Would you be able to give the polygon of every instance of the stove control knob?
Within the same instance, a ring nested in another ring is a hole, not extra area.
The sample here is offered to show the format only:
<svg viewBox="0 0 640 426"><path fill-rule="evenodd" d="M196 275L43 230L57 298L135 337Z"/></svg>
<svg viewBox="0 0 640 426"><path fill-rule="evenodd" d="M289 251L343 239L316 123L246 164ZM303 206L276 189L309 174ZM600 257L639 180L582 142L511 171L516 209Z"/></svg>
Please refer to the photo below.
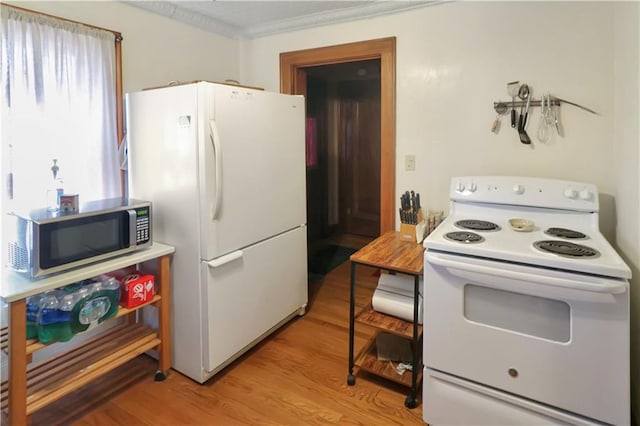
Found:
<svg viewBox="0 0 640 426"><path fill-rule="evenodd" d="M471 182L468 186L468 190L471 192L475 192L477 189L477 185L473 182Z"/></svg>
<svg viewBox="0 0 640 426"><path fill-rule="evenodd" d="M525 190L524 186L520 184L517 184L513 186L513 192L516 194L522 194L526 191Z"/></svg>
<svg viewBox="0 0 640 426"><path fill-rule="evenodd" d="M575 189L571 187L569 187L565 189L564 194L566 198L575 199L576 199L578 195L578 191Z"/></svg>
<svg viewBox="0 0 640 426"><path fill-rule="evenodd" d="M585 188L579 192L579 196L582 200L589 201L593 199L593 195L592 192Z"/></svg>
<svg viewBox="0 0 640 426"><path fill-rule="evenodd" d="M460 193L464 192L465 188L465 186L462 182L458 182L458 183L455 189L456 191L456 192Z"/></svg>

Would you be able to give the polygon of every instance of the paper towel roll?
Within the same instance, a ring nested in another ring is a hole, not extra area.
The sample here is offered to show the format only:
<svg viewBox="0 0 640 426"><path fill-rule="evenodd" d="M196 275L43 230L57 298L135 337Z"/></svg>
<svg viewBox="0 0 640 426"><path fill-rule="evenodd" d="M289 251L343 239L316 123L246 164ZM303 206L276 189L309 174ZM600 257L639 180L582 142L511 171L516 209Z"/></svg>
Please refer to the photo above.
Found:
<svg viewBox="0 0 640 426"><path fill-rule="evenodd" d="M410 297L414 297L414 277L402 274L402 275L381 274L379 279L377 288L390 292ZM420 276L419 293L424 295L423 291L424 283L422 277Z"/></svg>
<svg viewBox="0 0 640 426"><path fill-rule="evenodd" d="M413 313L414 306L413 301L413 297L409 297L377 288L374 292L372 299L372 306L374 310L403 319L407 321L413 321ZM419 296L418 315L418 321L421 325L423 321L423 315L422 296Z"/></svg>

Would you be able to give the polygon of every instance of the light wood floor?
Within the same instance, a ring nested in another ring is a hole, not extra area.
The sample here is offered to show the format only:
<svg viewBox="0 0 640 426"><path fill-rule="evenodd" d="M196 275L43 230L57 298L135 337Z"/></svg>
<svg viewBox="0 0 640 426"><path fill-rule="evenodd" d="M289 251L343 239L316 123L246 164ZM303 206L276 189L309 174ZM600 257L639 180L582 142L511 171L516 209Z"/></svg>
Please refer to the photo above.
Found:
<svg viewBox="0 0 640 426"><path fill-rule="evenodd" d="M319 424L362 425L423 424L420 393L418 407L412 410L405 408L404 401L409 389L363 372L358 373L355 386L351 387L346 384L348 368L348 333L349 263L345 262L326 276L323 282L310 284L307 315L294 319L202 386L172 370L164 382L153 382L156 365L154 360L143 355L101 379L37 412L32 417L32 425L311 425ZM368 302L377 281L376 270L358 266L357 306L362 307ZM356 351L365 344L372 331L359 323L356 329Z"/></svg>

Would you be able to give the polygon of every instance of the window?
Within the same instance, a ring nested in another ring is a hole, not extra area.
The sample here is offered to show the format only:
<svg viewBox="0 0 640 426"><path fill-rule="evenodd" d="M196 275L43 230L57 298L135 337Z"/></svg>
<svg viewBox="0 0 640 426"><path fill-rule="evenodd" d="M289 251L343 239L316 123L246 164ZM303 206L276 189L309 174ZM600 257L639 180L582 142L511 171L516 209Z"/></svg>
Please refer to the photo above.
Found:
<svg viewBox="0 0 640 426"><path fill-rule="evenodd" d="M49 16L2 4L0 11L1 26L0 85L2 108L0 150L1 191L0 204L0 237L3 267L7 260L6 243L10 241L15 230L8 214L43 207L50 203L55 182L53 170L57 170L56 177L63 183L64 193L77 193L81 203L96 199L116 197L121 194L121 182L118 164L118 141L122 139L120 35L113 32Z"/></svg>
<svg viewBox="0 0 640 426"><path fill-rule="evenodd" d="M53 161L57 167L57 178L62 180L64 192L78 194L81 203L97 199L121 196L121 184L118 163L118 103L116 94L118 66L116 51L119 35L113 32L8 6L2 4L1 25L2 52L0 58L2 93L2 167L3 183L2 212L39 208L47 205L47 192L54 184Z"/></svg>

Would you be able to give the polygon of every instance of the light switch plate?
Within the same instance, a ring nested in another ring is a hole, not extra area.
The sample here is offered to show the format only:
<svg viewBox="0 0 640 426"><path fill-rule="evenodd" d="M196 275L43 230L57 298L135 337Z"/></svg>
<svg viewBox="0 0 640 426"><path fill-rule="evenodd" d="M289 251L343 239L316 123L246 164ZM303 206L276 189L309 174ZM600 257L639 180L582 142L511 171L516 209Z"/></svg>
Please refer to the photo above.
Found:
<svg viewBox="0 0 640 426"><path fill-rule="evenodd" d="M406 155L405 158L405 171L415 171L415 155Z"/></svg>

